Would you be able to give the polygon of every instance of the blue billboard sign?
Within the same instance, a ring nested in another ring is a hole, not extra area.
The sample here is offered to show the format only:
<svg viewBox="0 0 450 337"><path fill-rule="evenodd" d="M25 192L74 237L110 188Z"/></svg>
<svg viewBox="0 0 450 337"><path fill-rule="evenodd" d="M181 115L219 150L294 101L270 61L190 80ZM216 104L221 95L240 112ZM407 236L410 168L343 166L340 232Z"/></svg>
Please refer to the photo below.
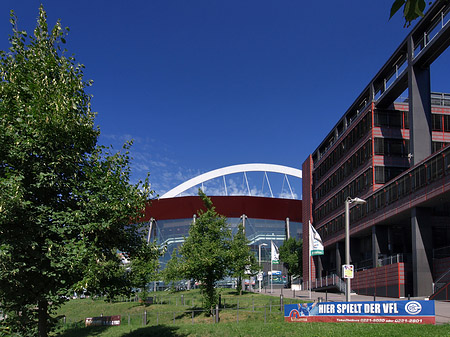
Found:
<svg viewBox="0 0 450 337"><path fill-rule="evenodd" d="M346 322L369 323L401 323L424 324L435 324L435 301L413 300L411 301L390 301L344 302L321 302L293 304L285 305L284 317L286 322Z"/></svg>

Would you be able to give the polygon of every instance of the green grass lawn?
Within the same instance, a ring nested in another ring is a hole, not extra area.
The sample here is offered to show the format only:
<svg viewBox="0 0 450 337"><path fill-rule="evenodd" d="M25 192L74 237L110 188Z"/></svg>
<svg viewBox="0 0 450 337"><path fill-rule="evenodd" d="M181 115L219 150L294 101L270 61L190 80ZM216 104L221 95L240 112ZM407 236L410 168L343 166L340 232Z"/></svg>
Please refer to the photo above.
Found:
<svg viewBox="0 0 450 337"><path fill-rule="evenodd" d="M286 323L280 308L280 298L268 296L262 294L246 293L239 295L235 292L230 290L222 290L222 307L219 324L214 324L214 317L210 317L201 311L202 299L198 290L192 290L173 294L165 292L158 293L154 304L144 305L137 302L120 302L108 303L101 299L78 299L67 302L58 312L58 317L66 316L66 324L60 326L58 331L60 335L65 337L86 336L116 337L129 336L171 336L175 337L200 336L256 336L260 337L287 336L389 336L450 336L450 325L427 325L324 323ZM89 317L117 315L121 315L122 320L120 326L107 327L84 327L84 318ZM284 303L297 303L302 301L284 298ZM147 318L146 325L143 318Z"/></svg>

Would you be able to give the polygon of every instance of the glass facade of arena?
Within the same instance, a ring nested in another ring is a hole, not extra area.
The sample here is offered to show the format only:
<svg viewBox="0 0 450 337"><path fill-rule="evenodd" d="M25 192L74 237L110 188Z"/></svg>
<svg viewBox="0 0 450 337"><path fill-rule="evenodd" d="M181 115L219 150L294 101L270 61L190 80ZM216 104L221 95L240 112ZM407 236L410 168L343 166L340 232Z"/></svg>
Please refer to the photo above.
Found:
<svg viewBox="0 0 450 337"><path fill-rule="evenodd" d="M261 261L265 262L270 260L270 244L272 240L277 247L280 247L287 236L286 221L277 220L257 219L245 217L245 229L246 235L250 242L251 249L255 254L258 260L259 249L259 245L266 244L266 246L261 246ZM188 236L190 226L193 220L192 218L184 219L156 220L152 228L151 239L160 245L166 245L167 250L164 256L160 260L162 270L169 261L174 249L180 246L184 241L184 237ZM298 222L289 221L289 230L290 236L299 239L302 235L302 224ZM238 225L242 222L242 218L227 218L227 222L231 229L233 235L236 233Z"/></svg>

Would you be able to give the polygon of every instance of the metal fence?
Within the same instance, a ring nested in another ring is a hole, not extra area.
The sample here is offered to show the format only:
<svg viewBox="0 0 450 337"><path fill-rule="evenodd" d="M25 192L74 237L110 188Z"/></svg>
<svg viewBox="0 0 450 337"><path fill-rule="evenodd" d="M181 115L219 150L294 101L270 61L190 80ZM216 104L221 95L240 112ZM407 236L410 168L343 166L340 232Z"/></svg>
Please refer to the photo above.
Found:
<svg viewBox="0 0 450 337"><path fill-rule="evenodd" d="M154 325L187 324L210 324L222 322L262 322L283 320L284 314L284 304L299 303L303 301L284 297L282 294L280 297L273 297L273 299L269 299L267 304L262 305L255 302L254 298L246 299L241 299L230 296L221 298L221 306L207 310L189 306L196 303L200 306L201 302L199 299L187 298L182 300L180 296L168 297L156 297L152 305L148 307L143 307L141 312L137 313L114 313L121 316L121 325L127 325L131 327ZM84 320L78 318L64 317L60 317L59 325L64 328L80 328L85 326ZM180 310L158 310L158 304L167 304L179 306ZM100 312L97 316L104 316Z"/></svg>

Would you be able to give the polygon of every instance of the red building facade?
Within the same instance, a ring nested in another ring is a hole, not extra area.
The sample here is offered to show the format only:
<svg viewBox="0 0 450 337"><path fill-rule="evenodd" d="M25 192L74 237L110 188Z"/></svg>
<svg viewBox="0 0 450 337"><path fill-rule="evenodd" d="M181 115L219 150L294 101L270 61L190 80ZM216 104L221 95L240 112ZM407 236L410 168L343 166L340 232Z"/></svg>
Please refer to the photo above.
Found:
<svg viewBox="0 0 450 337"><path fill-rule="evenodd" d="M308 275L310 264L313 277L312 288L322 288L331 279L339 278L344 259L345 221L344 209L347 198L363 198L367 204L350 207L350 259L357 272L351 289L364 294L399 297L408 296L428 296L435 292L435 284L450 281L450 270L435 271L437 265L443 266L440 260L450 257L450 146L450 94L431 93L430 65L450 44L450 6L448 2L436 2L406 38L361 94L345 113L316 150L303 162L303 234L305 244L309 233L307 225L310 221L320 234L325 246L325 254L303 265L303 275ZM303 261L308 261L308 245L304 244ZM406 92L407 98L399 97Z"/></svg>

